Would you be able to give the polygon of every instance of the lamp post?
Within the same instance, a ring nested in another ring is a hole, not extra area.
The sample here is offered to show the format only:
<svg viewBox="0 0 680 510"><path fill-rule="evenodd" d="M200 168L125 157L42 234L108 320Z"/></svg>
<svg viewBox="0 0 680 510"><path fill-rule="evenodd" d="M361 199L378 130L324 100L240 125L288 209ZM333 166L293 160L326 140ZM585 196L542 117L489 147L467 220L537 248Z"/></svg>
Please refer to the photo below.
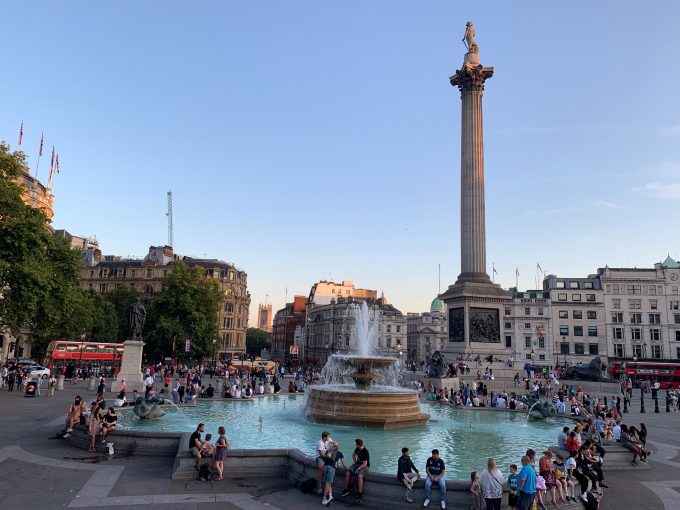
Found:
<svg viewBox="0 0 680 510"><path fill-rule="evenodd" d="M216 366L216 339L214 339L212 340L213 350L213 364L212 362L213 375L213 377L215 372Z"/></svg>

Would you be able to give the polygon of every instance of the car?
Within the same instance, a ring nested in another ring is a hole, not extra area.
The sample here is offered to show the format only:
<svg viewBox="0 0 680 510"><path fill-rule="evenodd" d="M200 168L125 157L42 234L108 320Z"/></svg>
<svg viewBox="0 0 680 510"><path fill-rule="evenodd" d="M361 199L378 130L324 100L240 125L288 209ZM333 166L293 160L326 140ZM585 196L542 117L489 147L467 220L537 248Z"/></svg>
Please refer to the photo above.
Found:
<svg viewBox="0 0 680 510"><path fill-rule="evenodd" d="M49 378L51 373L49 369L40 365L32 365L27 370L30 377L39 377L43 379Z"/></svg>

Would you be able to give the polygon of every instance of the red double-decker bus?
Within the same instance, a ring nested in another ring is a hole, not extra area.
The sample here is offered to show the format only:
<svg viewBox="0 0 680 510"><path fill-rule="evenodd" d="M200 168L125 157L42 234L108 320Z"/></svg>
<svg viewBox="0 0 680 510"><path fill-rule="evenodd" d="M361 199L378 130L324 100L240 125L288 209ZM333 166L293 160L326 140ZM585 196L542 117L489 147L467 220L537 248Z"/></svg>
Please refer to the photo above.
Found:
<svg viewBox="0 0 680 510"><path fill-rule="evenodd" d="M45 364L54 374L63 374L70 378L77 369L86 370L93 375L102 375L115 376L119 371L125 344L119 343L64 341L51 341L46 351Z"/></svg>
<svg viewBox="0 0 680 510"><path fill-rule="evenodd" d="M651 381L658 380L662 389L675 388L680 387L680 362L671 360L654 360L636 361L624 359L609 359L608 373L614 378L618 380L626 378L632 380L635 387L637 387L639 382L646 380Z"/></svg>

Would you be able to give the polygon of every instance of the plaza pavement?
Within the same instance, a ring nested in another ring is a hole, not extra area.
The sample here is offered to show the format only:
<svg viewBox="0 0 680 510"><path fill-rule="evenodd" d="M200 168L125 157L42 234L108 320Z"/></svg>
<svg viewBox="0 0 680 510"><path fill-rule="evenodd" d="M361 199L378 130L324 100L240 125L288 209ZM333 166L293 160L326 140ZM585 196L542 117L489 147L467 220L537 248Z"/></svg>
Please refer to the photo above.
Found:
<svg viewBox="0 0 680 510"><path fill-rule="evenodd" d="M74 449L59 439L49 439L62 429L66 409L78 392L89 402L95 396L81 383L75 386L69 384L52 399L44 397L26 398L19 392L0 391L0 507L27 510L69 508L92 509L105 507L131 509L177 510L182 509L302 510L320 507L320 496L305 495L287 482L284 475L277 479L226 479L220 482L174 481L170 480L173 460L169 458L107 456ZM651 470L606 472L608 486L601 508L623 510L680 510L680 413L666 413L660 401L661 414L655 414L652 400L646 399L647 414L639 414L639 396L636 395L631 412L625 416L625 422L631 424L646 423L649 430L649 442L656 451L650 458ZM363 508L369 509L422 508L422 492L416 494L416 502L412 504L390 502L386 504L371 500L369 478ZM342 501L337 501L333 506L346 507ZM429 506L436 508L436 500Z"/></svg>

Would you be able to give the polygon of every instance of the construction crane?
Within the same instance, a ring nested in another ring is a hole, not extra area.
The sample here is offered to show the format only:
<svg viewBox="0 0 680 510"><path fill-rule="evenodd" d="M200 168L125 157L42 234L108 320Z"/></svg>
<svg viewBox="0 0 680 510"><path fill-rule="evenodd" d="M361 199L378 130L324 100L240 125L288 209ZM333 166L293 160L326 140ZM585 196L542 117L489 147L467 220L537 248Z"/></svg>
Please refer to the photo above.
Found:
<svg viewBox="0 0 680 510"><path fill-rule="evenodd" d="M167 191L167 211L166 215L168 219L168 240L167 242L168 246L173 247L174 238L173 233L173 206L172 191Z"/></svg>

